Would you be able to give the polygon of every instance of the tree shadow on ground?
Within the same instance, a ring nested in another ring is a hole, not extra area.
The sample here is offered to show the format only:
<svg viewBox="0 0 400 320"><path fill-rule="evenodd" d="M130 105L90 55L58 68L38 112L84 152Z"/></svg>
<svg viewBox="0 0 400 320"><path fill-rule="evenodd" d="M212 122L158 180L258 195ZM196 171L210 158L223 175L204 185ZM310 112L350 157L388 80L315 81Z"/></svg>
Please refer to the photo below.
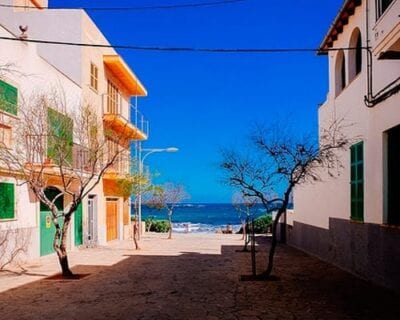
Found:
<svg viewBox="0 0 400 320"><path fill-rule="evenodd" d="M288 246L280 245L277 250L275 275L279 276L279 281L252 282L239 282L239 274L251 274L250 254L234 252L241 246L223 246L220 254L201 254L194 252L184 252L177 256L143 255L138 251L113 266L98 266L78 265L73 268L73 272L91 275L76 281L57 281L41 280L1 293L0 308L3 319L173 319L241 319L245 318L276 319L400 319L400 311L397 307L400 295L371 284ZM260 271L266 269L267 239L259 239L259 246L257 256L257 269Z"/></svg>

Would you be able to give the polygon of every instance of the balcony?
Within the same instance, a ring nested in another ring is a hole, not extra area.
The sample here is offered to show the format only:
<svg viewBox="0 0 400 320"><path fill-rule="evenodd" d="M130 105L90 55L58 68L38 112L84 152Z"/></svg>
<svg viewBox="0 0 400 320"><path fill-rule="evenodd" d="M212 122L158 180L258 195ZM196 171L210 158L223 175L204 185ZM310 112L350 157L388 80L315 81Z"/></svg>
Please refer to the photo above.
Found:
<svg viewBox="0 0 400 320"><path fill-rule="evenodd" d="M103 95L103 120L106 128L110 129L129 140L146 140L148 137L148 133L149 129L148 122L138 110L137 106L130 104L119 95L115 99L108 95Z"/></svg>
<svg viewBox="0 0 400 320"><path fill-rule="evenodd" d="M377 8L376 17L377 19L375 24L372 29L372 50L374 54L379 59L388 60L396 60L400 59L400 26L399 21L400 1L376 1L381 6Z"/></svg>
<svg viewBox="0 0 400 320"><path fill-rule="evenodd" d="M120 155L120 156L106 171L103 177L103 190L106 195L111 196L126 196L125 193L130 192L126 187L126 183L125 183L127 176L128 178L130 173L131 167L131 159L128 152Z"/></svg>
<svg viewBox="0 0 400 320"><path fill-rule="evenodd" d="M30 135L25 138L26 161L26 165L31 168L44 169L42 168L55 169L58 173L60 165L57 161L57 159L52 159L48 153L48 139L46 135ZM90 152L87 148L73 142L72 148L65 149L64 156L65 154L65 161L62 165L68 173L68 169L90 172L99 170L97 167L93 168L90 156Z"/></svg>

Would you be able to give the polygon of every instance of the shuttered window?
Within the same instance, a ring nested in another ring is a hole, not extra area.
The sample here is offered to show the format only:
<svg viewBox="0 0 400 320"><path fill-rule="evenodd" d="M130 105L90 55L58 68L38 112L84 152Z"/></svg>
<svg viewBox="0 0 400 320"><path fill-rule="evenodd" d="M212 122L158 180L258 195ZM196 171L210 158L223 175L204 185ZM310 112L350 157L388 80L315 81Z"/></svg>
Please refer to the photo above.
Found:
<svg viewBox="0 0 400 320"><path fill-rule="evenodd" d="M98 69L96 65L92 63L91 62L90 69L90 85L96 92L98 89Z"/></svg>
<svg viewBox="0 0 400 320"><path fill-rule="evenodd" d="M107 92L107 113L110 114L119 114L119 104L120 96L118 88L110 81L108 81Z"/></svg>
<svg viewBox="0 0 400 320"><path fill-rule="evenodd" d="M18 92L17 88L11 85L4 81L0 80L0 109L11 114L16 115L17 115L18 96Z"/></svg>
<svg viewBox="0 0 400 320"><path fill-rule="evenodd" d="M72 167L73 147L73 123L72 119L65 115L53 109L49 108L48 111L48 124L49 128L47 146L47 156L51 159L57 164L60 160L67 161Z"/></svg>
<svg viewBox="0 0 400 320"><path fill-rule="evenodd" d="M354 145L350 147L351 157L351 179L350 183L351 187L351 219L359 221L363 221L364 217L364 182L363 178L364 174L363 149L363 141Z"/></svg>
<svg viewBox="0 0 400 320"><path fill-rule="evenodd" d="M11 219L15 218L15 184L11 183L0 182L0 219Z"/></svg>

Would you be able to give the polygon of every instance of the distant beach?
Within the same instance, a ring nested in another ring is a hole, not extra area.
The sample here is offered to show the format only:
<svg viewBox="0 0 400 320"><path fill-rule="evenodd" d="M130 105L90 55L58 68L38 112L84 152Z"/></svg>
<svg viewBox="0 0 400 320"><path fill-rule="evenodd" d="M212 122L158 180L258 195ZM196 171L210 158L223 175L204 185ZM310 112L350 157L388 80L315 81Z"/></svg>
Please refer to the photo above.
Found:
<svg viewBox="0 0 400 320"><path fill-rule="evenodd" d="M240 229L240 220L238 211L231 204L195 203L187 203L185 204L180 204L174 209L173 218L173 231L179 233L214 233L222 229L226 229L227 225L231 225L234 233ZM147 218L152 217L157 220L163 220L167 219L167 214L165 210L161 210L151 209L143 205L142 214L143 221ZM263 214L266 210L261 206L255 206L251 211L254 216L257 217Z"/></svg>

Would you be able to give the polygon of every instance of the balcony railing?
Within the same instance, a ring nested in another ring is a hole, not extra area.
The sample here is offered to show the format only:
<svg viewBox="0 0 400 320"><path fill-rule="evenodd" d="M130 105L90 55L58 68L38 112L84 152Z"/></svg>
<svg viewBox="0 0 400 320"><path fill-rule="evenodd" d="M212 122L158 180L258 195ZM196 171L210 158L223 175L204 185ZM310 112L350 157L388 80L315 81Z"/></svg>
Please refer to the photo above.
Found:
<svg viewBox="0 0 400 320"><path fill-rule="evenodd" d="M39 165L40 167L57 165L57 159L52 159L48 156L47 139L47 135L27 135L26 138L26 159L27 163L34 165ZM92 163L90 158L90 154L88 149L78 144L74 143L72 147L68 152L72 152L72 163L66 163L62 166L71 167L76 170L91 172L93 169ZM95 172L98 168L94 168ZM68 158L68 155L65 156Z"/></svg>
<svg viewBox="0 0 400 320"><path fill-rule="evenodd" d="M103 109L103 115L113 115L117 116L122 119L127 123L131 123L138 129L147 137L149 133L149 124L143 115L139 111L136 102L134 104L130 104L127 100L123 99L121 95L117 95L116 97L112 97L106 94L103 97L103 103L102 101Z"/></svg>
<svg viewBox="0 0 400 320"><path fill-rule="evenodd" d="M90 158L90 154L89 149L82 146L74 143L73 148L73 168L81 171L85 171L89 172L96 171L96 168L93 168L92 159Z"/></svg>

